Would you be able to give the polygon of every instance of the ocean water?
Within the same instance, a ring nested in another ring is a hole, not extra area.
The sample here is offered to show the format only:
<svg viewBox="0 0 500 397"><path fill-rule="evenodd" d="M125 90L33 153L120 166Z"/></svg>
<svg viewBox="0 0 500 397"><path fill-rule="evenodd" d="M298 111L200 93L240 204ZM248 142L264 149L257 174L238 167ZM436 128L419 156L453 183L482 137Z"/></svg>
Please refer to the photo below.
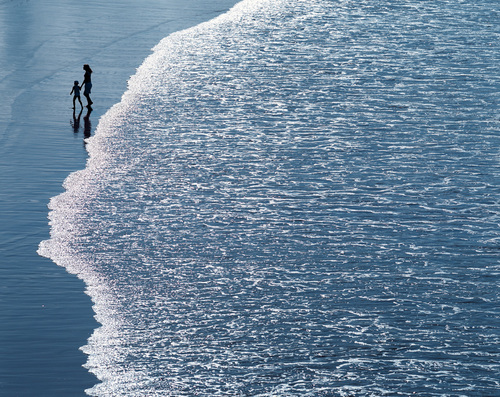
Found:
<svg viewBox="0 0 500 397"><path fill-rule="evenodd" d="M223 16L163 39L134 75L122 100L101 118L95 135L88 140L88 167L67 177L65 193L50 200L51 239L40 244L40 253L84 279L100 326L82 349L89 356L86 366L101 382L86 392L93 396L495 396L500 388L499 272L500 245L499 32L500 3L492 0L437 1L244 0Z"/></svg>

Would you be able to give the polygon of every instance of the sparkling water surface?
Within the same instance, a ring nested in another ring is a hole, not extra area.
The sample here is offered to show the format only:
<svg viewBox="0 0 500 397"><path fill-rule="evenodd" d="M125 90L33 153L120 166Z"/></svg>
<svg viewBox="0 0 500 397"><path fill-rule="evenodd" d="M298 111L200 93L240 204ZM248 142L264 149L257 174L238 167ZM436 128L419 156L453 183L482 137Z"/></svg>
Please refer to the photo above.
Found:
<svg viewBox="0 0 500 397"><path fill-rule="evenodd" d="M88 145L90 158L86 169L71 175L65 182L67 192L51 200L52 239L41 244L40 252L85 279L100 326L83 349L89 356L87 367L103 381L87 392L96 396L399 396L495 396L499 389L499 324L500 183L498 121L499 57L499 3L495 1L405 1L246 0L221 17L164 39L132 78L124 98L104 116Z"/></svg>

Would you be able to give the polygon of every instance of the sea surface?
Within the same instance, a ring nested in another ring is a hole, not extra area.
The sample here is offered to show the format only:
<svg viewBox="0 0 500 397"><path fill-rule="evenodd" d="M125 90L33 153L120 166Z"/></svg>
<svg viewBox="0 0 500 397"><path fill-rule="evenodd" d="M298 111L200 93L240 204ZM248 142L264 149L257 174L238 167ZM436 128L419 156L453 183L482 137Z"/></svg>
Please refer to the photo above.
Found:
<svg viewBox="0 0 500 397"><path fill-rule="evenodd" d="M40 252L84 280L100 325L82 349L89 356L85 367L101 381L86 392L94 396L496 396L500 389L499 267L500 251L499 23L500 4L497 0L429 1L401 0L244 0L223 16L164 38L133 76L121 101L104 115L87 145L90 156L85 169L70 175L64 183L66 192L50 200L51 239L40 244Z"/></svg>

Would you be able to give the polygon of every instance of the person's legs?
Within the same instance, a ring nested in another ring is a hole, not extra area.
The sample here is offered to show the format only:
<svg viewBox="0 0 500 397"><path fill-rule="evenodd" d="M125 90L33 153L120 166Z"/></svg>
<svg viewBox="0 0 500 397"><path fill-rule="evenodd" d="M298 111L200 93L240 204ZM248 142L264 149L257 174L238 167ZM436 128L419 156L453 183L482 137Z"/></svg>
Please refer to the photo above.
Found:
<svg viewBox="0 0 500 397"><path fill-rule="evenodd" d="M88 94L84 94L85 98L86 96L87 102L87 106L90 106L93 102L91 100L90 96Z"/></svg>
<svg viewBox="0 0 500 397"><path fill-rule="evenodd" d="M92 85L89 83L87 83L85 84L84 95L87 99L88 106L92 105L93 103L90 97L90 94Z"/></svg>

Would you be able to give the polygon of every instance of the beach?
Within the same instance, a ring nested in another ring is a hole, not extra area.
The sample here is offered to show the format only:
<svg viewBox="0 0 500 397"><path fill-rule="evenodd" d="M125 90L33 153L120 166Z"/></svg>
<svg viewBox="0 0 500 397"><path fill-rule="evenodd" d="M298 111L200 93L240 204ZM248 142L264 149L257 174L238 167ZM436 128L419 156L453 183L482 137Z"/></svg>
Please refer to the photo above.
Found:
<svg viewBox="0 0 500 397"><path fill-rule="evenodd" d="M49 199L63 192L63 181L71 172L84 168L87 157L84 140L84 133L93 134L100 118L113 104L117 103L127 87L127 80L159 41L172 32L190 27L217 16L235 4L236 0L219 0L207 4L189 0L182 2L173 0L64 2L56 0L44 3L12 1L0 2L0 125L0 396L78 396L98 381L83 366L87 358L79 349L99 324L93 319L92 302L84 292L84 282L37 254L38 244L49 237L48 208ZM93 70L93 110L85 121L86 108L79 117L79 104L73 116L71 91L74 80L83 80L82 64L89 64Z"/></svg>
<svg viewBox="0 0 500 397"><path fill-rule="evenodd" d="M500 329L498 307L500 183L498 120L499 69L498 2L394 1L267 0L219 1L201 6L194 1L153 0L98 3L0 1L0 210L0 396L179 396L429 395L496 395L499 388ZM83 108L73 112L70 91L75 79L82 83L84 63L91 66L93 111Z"/></svg>

